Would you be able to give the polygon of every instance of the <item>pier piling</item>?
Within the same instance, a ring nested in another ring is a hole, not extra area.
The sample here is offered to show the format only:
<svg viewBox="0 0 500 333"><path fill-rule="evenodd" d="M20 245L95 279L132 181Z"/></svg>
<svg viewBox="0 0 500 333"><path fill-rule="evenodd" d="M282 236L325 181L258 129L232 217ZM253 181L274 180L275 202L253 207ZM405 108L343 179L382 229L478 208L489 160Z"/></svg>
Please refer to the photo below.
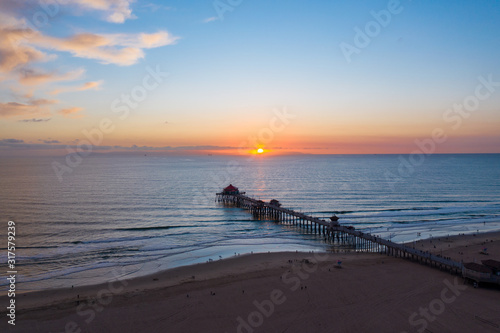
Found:
<svg viewBox="0 0 500 333"><path fill-rule="evenodd" d="M282 207L277 200L272 200L269 203L246 196L244 192L241 192L231 185L222 192L216 194L216 201L222 204L238 207L248 210L257 218L268 218L284 224L299 226L308 229L312 232L325 236L328 240L345 245L351 245L355 251L362 252L375 252L414 261L451 272L455 274L461 274L462 270L462 263L440 257L433 254L409 247L403 244L399 244L386 239L356 230L351 226L340 225L337 221L327 221Z"/></svg>

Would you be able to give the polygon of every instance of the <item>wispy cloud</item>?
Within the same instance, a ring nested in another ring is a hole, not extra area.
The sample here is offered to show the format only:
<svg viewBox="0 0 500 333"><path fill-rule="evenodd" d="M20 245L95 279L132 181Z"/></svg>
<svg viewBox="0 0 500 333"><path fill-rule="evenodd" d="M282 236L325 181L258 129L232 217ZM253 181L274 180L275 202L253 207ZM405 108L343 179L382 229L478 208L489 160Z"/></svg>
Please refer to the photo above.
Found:
<svg viewBox="0 0 500 333"><path fill-rule="evenodd" d="M131 8L131 4L136 0L47 0L43 1L35 0L25 0L21 1L17 0L2 0L0 3L0 9L3 11L16 12L25 11L30 12L44 8L49 8L50 11L54 11L56 14L63 11L66 13L72 13L78 15L89 14L85 12L95 12L105 21L113 23L123 23L127 20L136 18Z"/></svg>
<svg viewBox="0 0 500 333"><path fill-rule="evenodd" d="M44 72L43 70L35 69L31 69L25 68L20 70L19 71L19 83L26 85L37 85L60 81L71 81L75 80L79 78L86 72L82 69L77 69L66 73L48 72Z"/></svg>
<svg viewBox="0 0 500 333"><path fill-rule="evenodd" d="M41 61L47 59L47 55L39 50L29 46L23 45L17 45L15 48L13 45L9 45L10 40L7 38L14 35L12 32L7 29L0 27L0 72L7 73L15 69L34 62Z"/></svg>
<svg viewBox="0 0 500 333"><path fill-rule="evenodd" d="M40 139L37 141L40 141L46 144L57 144L61 143L60 141L56 140L44 140Z"/></svg>
<svg viewBox="0 0 500 333"><path fill-rule="evenodd" d="M27 123L31 122L36 123L43 122L47 122L51 120L52 118L34 118L30 119L25 119L19 120L19 122L23 122Z"/></svg>
<svg viewBox="0 0 500 333"><path fill-rule="evenodd" d="M217 17L213 16L215 17L210 17L203 20L203 23L208 23L213 22L220 19L218 18L220 17Z"/></svg>
<svg viewBox="0 0 500 333"><path fill-rule="evenodd" d="M189 152L196 151L200 151L231 150L238 149L238 147L222 146L214 146L210 145L202 146L180 146L176 147L168 146L157 147L132 145L133 146L122 146L117 145L113 146L94 146L93 150L97 151L118 152L174 152L185 151ZM38 139L41 143L27 143L21 140L11 138L0 140L0 146L5 146L14 148L33 149L33 150L40 149L61 149L65 151L68 145L64 145L57 140ZM75 140L71 142L74 146L69 145L70 148L77 148L77 144L81 140Z"/></svg>
<svg viewBox="0 0 500 333"><path fill-rule="evenodd" d="M80 112L84 109L80 107L69 107L71 108L66 108L59 111L57 112L67 118L74 118L74 119L83 117L83 115L78 112Z"/></svg>
<svg viewBox="0 0 500 333"><path fill-rule="evenodd" d="M100 81L93 81L84 83L79 89L81 91L91 89L99 89L100 85L101 86L103 81L102 80Z"/></svg>
<svg viewBox="0 0 500 333"><path fill-rule="evenodd" d="M85 73L84 68L49 70L44 64L59 58L69 56L94 60L100 63L122 66L133 65L145 56L145 50L174 44L178 38L163 30L151 33L125 33L103 34L85 31L78 28L78 33L69 33L65 36L55 36L34 28L32 24L26 20L26 13L42 9L41 1L29 0L21 3L13 0L0 0L0 88L15 97L11 101L0 103L0 118L30 117L27 121L31 119L40 119L42 115L48 114L56 109L47 106L41 107L27 100L28 96L42 97L47 91L51 91L53 95L66 92L73 92L96 89L102 86L102 80L93 80L67 87L51 87L46 85L58 82L68 82L82 79ZM131 7L133 0L58 0L53 2L57 8L57 15L70 15L74 13L80 15L82 11L86 11L103 13L106 21L122 24L125 20L134 18ZM58 111L65 117L81 117L79 108L69 108Z"/></svg>
<svg viewBox="0 0 500 333"><path fill-rule="evenodd" d="M0 118L8 118L41 116L50 114L49 106L58 102L56 100L38 99L29 101L28 103L9 102L7 103L0 103Z"/></svg>
<svg viewBox="0 0 500 333"><path fill-rule="evenodd" d="M93 59L105 64L112 64L124 66L128 66L134 64L140 59L144 57L144 49L154 48L175 43L178 38L165 31L159 31L155 33L123 34L104 34L82 33L63 38L48 36L40 34L30 42L42 49L50 49L58 51L63 51L71 53L74 57Z"/></svg>
<svg viewBox="0 0 500 333"><path fill-rule="evenodd" d="M1 141L0 139L0 143L7 144L17 144L24 143L24 140L16 139L2 139Z"/></svg>
<svg viewBox="0 0 500 333"><path fill-rule="evenodd" d="M95 89L93 90L98 90L101 86L103 82L102 80L98 81L94 81L86 82L84 84L77 86L64 87L56 89L51 92L52 95L56 95L61 93L74 92L88 90Z"/></svg>
<svg viewBox="0 0 500 333"><path fill-rule="evenodd" d="M116 23L123 23L128 19L132 19L136 18L133 14L129 4L135 1L131 0L57 0L59 3L70 6L74 6L75 5L84 10L92 10L99 11L104 13L104 19L109 22Z"/></svg>

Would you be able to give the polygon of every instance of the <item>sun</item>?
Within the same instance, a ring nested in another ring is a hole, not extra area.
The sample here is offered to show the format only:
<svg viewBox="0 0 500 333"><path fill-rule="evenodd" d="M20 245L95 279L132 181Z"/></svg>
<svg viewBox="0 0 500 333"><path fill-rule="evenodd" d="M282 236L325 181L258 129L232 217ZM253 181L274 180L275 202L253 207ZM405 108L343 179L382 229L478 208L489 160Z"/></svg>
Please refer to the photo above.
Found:
<svg viewBox="0 0 500 333"><path fill-rule="evenodd" d="M264 149L260 148L257 150L258 155L259 154L260 154L264 153Z"/></svg>

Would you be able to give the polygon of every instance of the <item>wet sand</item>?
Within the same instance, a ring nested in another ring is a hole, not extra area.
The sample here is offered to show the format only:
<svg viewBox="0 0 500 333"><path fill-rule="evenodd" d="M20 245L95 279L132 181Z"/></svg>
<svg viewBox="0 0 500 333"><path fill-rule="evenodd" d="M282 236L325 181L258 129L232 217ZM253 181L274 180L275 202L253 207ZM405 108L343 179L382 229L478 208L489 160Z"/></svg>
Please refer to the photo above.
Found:
<svg viewBox="0 0 500 333"><path fill-rule="evenodd" d="M16 327L8 325L5 307L8 301L6 297L1 297L0 332L205 332L493 332L500 332L500 288L474 288L470 285L464 285L462 278L413 262L378 254L268 253L246 255L208 263L176 268L148 276L93 286L54 290L16 295ZM460 261L492 259L500 260L500 232L424 240L409 245ZM487 246L489 255L479 254Z"/></svg>

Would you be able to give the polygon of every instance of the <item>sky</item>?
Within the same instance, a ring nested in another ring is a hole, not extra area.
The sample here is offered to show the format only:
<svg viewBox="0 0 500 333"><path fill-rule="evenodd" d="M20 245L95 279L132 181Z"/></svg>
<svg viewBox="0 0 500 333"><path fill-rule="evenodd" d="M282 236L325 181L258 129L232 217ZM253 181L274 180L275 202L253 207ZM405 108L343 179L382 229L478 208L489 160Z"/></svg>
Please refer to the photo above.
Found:
<svg viewBox="0 0 500 333"><path fill-rule="evenodd" d="M406 0L368 1L201 0L197 1L54 0L27 1L0 0L0 155L56 155L72 153L171 153L250 154L261 148L268 154L307 153L326 154L500 153L500 1L460 1L446 2Z"/></svg>

